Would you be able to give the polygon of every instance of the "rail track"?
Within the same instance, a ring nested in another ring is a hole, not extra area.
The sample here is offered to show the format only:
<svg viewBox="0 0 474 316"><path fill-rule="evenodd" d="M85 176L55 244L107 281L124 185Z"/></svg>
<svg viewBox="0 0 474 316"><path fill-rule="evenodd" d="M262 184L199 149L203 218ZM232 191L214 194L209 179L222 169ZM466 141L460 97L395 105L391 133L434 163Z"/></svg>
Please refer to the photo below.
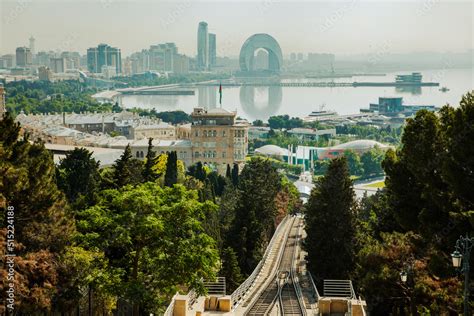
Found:
<svg viewBox="0 0 474 316"><path fill-rule="evenodd" d="M274 275L270 277L272 280L248 309L246 315L253 316L268 315L274 307L275 303L279 303L280 314L289 316L300 315L306 315L301 296L298 295L298 286L293 269L297 244L300 232L301 218L295 218L286 241L284 249L279 259L277 271Z"/></svg>

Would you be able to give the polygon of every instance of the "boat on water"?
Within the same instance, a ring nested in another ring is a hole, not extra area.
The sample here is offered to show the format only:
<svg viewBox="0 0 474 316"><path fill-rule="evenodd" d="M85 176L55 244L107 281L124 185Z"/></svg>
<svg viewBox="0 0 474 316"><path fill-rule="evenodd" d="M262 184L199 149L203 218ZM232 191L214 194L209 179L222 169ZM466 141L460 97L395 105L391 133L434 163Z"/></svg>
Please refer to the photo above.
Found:
<svg viewBox="0 0 474 316"><path fill-rule="evenodd" d="M337 112L328 110L320 110L318 111L313 111L307 116L314 117L321 117L336 116L338 115Z"/></svg>
<svg viewBox="0 0 474 316"><path fill-rule="evenodd" d="M446 87L443 87L439 89L439 91L444 92L446 92L450 90L450 89Z"/></svg>
<svg viewBox="0 0 474 316"><path fill-rule="evenodd" d="M324 104L320 106L319 110L313 111L305 118L305 121L321 121L333 119L338 117L339 116L337 112L330 110L325 110L325 106Z"/></svg>

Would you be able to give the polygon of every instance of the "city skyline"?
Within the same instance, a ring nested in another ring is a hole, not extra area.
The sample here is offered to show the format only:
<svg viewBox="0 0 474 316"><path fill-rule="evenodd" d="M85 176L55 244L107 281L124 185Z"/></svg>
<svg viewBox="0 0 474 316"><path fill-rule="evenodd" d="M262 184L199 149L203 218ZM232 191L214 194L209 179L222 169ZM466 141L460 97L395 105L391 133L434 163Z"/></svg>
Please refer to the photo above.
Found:
<svg viewBox="0 0 474 316"><path fill-rule="evenodd" d="M376 3L371 1L304 2L298 3L298 12L293 12L294 3L265 1L261 2L173 2L127 1L123 2L105 1L68 2L64 4L38 0L21 2L5 1L0 5L2 24L0 54L13 53L16 47L27 46L30 35L36 39L35 51L78 51L85 54L86 49L103 43L120 48L124 57L156 43L174 42L184 54L194 58L197 54L196 27L202 20L209 24L208 32L216 34L219 39L216 56L236 57L245 39L255 33L267 33L275 37L282 47L285 57L292 52L326 52L338 54L359 54L379 51L388 46L393 53L423 52L429 51L442 52L464 52L473 48L473 6L472 2L430 1L405 1ZM357 34L362 36L348 36L349 29ZM78 16L87 17L82 24ZM438 46L442 37L443 47ZM245 23L240 22L245 16Z"/></svg>

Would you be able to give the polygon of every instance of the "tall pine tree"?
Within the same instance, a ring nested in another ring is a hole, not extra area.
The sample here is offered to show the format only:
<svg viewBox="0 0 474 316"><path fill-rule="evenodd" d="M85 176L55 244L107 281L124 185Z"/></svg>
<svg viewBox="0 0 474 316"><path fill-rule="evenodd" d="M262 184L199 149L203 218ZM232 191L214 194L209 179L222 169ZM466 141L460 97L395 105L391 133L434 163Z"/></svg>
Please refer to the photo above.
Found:
<svg viewBox="0 0 474 316"><path fill-rule="evenodd" d="M75 148L75 149L67 153L65 158L61 160L57 170L58 187L65 193L70 203L76 203L80 199L81 205L86 206L92 205L95 200L95 195L100 185L99 164L92 156L93 153L84 148Z"/></svg>
<svg viewBox="0 0 474 316"><path fill-rule="evenodd" d="M231 179L231 168L229 164L227 164L226 173L226 178Z"/></svg>
<svg viewBox="0 0 474 316"><path fill-rule="evenodd" d="M119 159L115 161L113 175L114 184L118 188L122 187L128 184L132 175L130 168L132 157L130 146L129 143L125 148L124 152Z"/></svg>
<svg viewBox="0 0 474 316"><path fill-rule="evenodd" d="M58 280L67 269L61 270L61 257L70 243L75 232L72 216L69 212L64 195L57 189L55 175L55 168L52 155L45 148L43 144L38 142L30 143L26 136L22 140L19 136L20 129L19 124L15 123L12 117L7 113L0 122L0 221L2 225L0 229L0 243L5 246L6 224L14 225L15 281L15 312L22 315L45 314L52 310L52 304L54 300L61 301L60 293L61 287ZM6 279L7 269L6 265L0 263L0 275ZM5 302L7 291L1 290L0 299ZM7 214L11 217L7 221Z"/></svg>
<svg viewBox="0 0 474 316"><path fill-rule="evenodd" d="M345 156L331 161L326 174L317 180L311 194L307 205L306 222L307 237L305 243L309 268L318 283L325 279L350 279L354 269L355 255L355 209L356 205L350 175Z"/></svg>
<svg viewBox="0 0 474 316"><path fill-rule="evenodd" d="M120 158L116 160L113 169L113 173L112 177L115 188L120 188L124 186L129 184L136 185L143 182L143 162L137 159L132 158L132 154L131 151L129 143L125 148L124 152Z"/></svg>
<svg viewBox="0 0 474 316"><path fill-rule="evenodd" d="M265 251L265 248L273 233L276 226L276 218L277 212L275 200L278 193L281 188L281 179L276 169L269 160L261 159L253 159L245 165L239 178L238 191L237 189L238 199L235 211L235 217L230 234L227 236L228 240L228 244L232 246L238 257L241 270L245 273L250 273L255 267Z"/></svg>
<svg viewBox="0 0 474 316"><path fill-rule="evenodd" d="M155 163L155 159L156 153L153 149L153 138L149 138L148 143L148 147L145 164L144 166L143 173L142 172L144 182L152 182L156 180L157 178L156 172L152 169Z"/></svg>
<svg viewBox="0 0 474 316"><path fill-rule="evenodd" d="M234 186L237 186L239 183L239 168L238 164L234 164L233 167L231 175L231 179Z"/></svg>
<svg viewBox="0 0 474 316"><path fill-rule="evenodd" d="M176 151L173 151L168 154L168 158L167 160L165 176L164 181L164 185L168 187L172 187L173 185L177 183L178 179L177 155Z"/></svg>

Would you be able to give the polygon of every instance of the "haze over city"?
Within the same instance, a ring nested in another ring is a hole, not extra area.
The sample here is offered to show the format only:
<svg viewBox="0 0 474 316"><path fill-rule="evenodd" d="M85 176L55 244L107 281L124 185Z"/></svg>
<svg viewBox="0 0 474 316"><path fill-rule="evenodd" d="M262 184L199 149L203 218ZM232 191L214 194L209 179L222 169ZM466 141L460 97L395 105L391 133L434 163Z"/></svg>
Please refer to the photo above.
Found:
<svg viewBox="0 0 474 316"><path fill-rule="evenodd" d="M392 53L421 52L464 52L472 48L473 38L473 1L418 0L414 1L317 1L313 2L299 1L278 1L266 0L253 2L219 1L116 1L112 0L62 1L29 0L21 1L5 0L0 3L1 26L0 53L12 53L17 46L27 45L27 39L32 35L36 38L37 50L67 50L84 52L87 48L103 42L120 48L125 56L155 43L166 42L175 42L181 51L190 56L196 55L196 27L199 21L207 21L210 32L216 33L219 45L218 56L237 56L241 46L247 37L255 33L269 33L278 40L285 55L291 52L328 52L338 54L369 53L379 50L384 45L390 45Z"/></svg>

